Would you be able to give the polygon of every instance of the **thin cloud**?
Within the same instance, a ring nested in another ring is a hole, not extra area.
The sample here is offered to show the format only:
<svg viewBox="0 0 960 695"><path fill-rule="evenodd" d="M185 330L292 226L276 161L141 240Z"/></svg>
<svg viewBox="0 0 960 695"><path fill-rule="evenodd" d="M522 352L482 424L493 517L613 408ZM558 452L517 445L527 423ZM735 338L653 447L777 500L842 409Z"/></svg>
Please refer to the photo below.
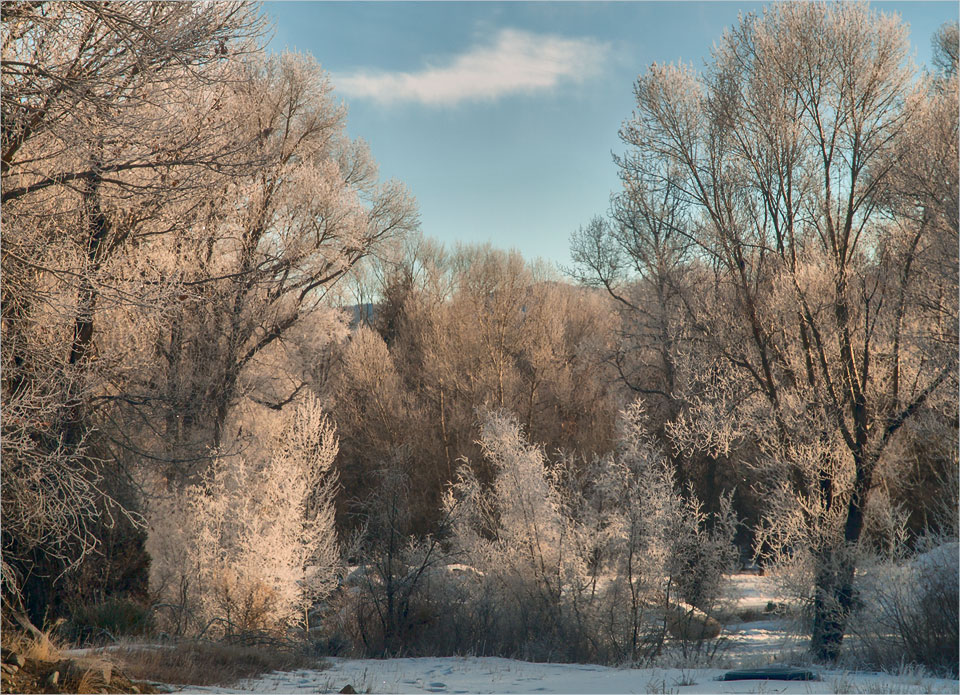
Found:
<svg viewBox="0 0 960 695"><path fill-rule="evenodd" d="M514 29L502 29L491 44L475 47L453 59L449 65L429 67L417 72L382 72L361 71L333 76L338 91L352 98L368 98L383 102L412 101L430 105L451 105L470 100L492 100L511 94L551 89L564 81L578 82L598 72L609 51L607 44L587 39L576 39L536 34Z"/></svg>

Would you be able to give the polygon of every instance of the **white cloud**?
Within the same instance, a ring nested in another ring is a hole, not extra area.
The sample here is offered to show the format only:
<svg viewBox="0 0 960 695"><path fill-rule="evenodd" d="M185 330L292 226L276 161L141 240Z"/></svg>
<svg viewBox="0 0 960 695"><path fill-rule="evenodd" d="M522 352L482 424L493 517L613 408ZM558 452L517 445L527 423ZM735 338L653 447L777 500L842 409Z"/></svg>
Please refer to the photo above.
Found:
<svg viewBox="0 0 960 695"><path fill-rule="evenodd" d="M598 72L609 51L607 44L587 39L573 39L550 35L540 35L513 29L502 29L490 45L477 46L458 56L445 66L431 66L417 72L382 72L361 71L333 76L337 91L353 98L368 98L383 102L414 101L430 105L450 105L469 100L490 100L510 94L550 89L567 80L577 82Z"/></svg>

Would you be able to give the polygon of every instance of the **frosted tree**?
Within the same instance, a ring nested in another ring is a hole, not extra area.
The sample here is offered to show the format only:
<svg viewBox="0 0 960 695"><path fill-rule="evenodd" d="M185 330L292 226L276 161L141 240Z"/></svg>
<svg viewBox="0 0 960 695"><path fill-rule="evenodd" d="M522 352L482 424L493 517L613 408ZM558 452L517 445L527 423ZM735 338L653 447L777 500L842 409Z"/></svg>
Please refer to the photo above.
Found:
<svg viewBox="0 0 960 695"><path fill-rule="evenodd" d="M516 419L504 412L486 411L480 414L480 447L492 471L493 479L489 489L482 485L469 465L461 467L457 481L448 493L445 506L452 519L454 552L486 575L487 581L495 583L494 594L509 599L508 610L499 609L497 614L501 623L516 623L516 644L523 645L543 639L549 634L561 635L568 622L564 601L567 591L585 585L585 564L575 551L573 521L566 512L556 482L546 468L544 456L540 448L527 442Z"/></svg>
<svg viewBox="0 0 960 695"><path fill-rule="evenodd" d="M125 357L102 349L97 340L105 310L120 306L159 307L177 295L149 263L128 263L142 238L181 231L195 215L199 193L227 175L252 163L236 121L219 116L216 105L231 79L233 58L254 49L263 24L253 7L237 3L159 5L148 3L99 4L66 2L4 6L2 21L2 126L0 130L0 174L2 178L3 462L3 586L16 592L15 572L52 577L83 559L97 543L95 528L101 517L116 512L99 481L104 457L102 437L91 437L96 410L119 396L115 368Z"/></svg>
<svg viewBox="0 0 960 695"><path fill-rule="evenodd" d="M682 380L691 405L673 421L671 436L682 450L724 454L743 444L759 448L772 486L790 507L770 516L767 542L810 552L813 565L813 651L824 660L837 658L854 598L855 549L863 534L867 504L888 447L911 420L956 409L957 356L939 350L956 336L956 268L934 261L943 239L956 239L956 185L941 188L937 197L911 194L899 167L924 122L931 182L956 181L948 152L956 150L956 120L927 121L939 98L909 63L906 29L896 17L872 12L867 6L794 3L744 17L722 38L704 75L684 66L654 65L636 81L636 113L622 125L621 136L636 154L622 161L631 179L674 191L684 210L682 232L696 247L690 266L697 278L681 296L699 354ZM935 292L923 293L925 272L935 279ZM787 542L787 528L799 531Z"/></svg>
<svg viewBox="0 0 960 695"><path fill-rule="evenodd" d="M159 480L156 501L150 510L148 548L152 556L151 585L166 601L180 630L211 630L215 632L238 632L275 627L299 621L313 602L326 596L336 586L339 552L336 538L333 503L338 484L332 465L338 449L334 430L314 397L301 402L292 413L278 418L271 437L272 455L266 459L217 457L197 482L182 489L164 490Z"/></svg>
<svg viewBox="0 0 960 695"><path fill-rule="evenodd" d="M133 512L137 492L126 481L141 468L153 469L174 487L199 484L214 449L224 458L251 444L250 411L254 403L270 418L318 384L317 355L347 334L342 318L327 302L326 292L355 265L416 226L416 209L401 184L377 181L376 166L364 144L346 137L344 108L335 100L328 77L312 60L294 56L266 58L259 45L265 21L256 6L242 3L62 3L12 5L3 11L2 177L3 463L3 587L14 596L26 575L42 592L61 571L89 555L110 515ZM126 486L123 505L107 495L110 486Z"/></svg>
<svg viewBox="0 0 960 695"><path fill-rule="evenodd" d="M727 495L721 498L720 512L710 519L690 489L682 496L675 480L673 465L649 430L649 416L642 400L636 400L621 415L618 446L613 454L595 461L584 473L588 480L577 516L580 522L583 553L591 563L591 593L596 595L600 605L601 625L606 625L606 638L615 644L620 657L633 660L653 657L663 645L665 634L664 613L683 601L708 613L713 610L722 592L722 578L737 558L733 539L737 524Z"/></svg>
<svg viewBox="0 0 960 695"><path fill-rule="evenodd" d="M254 140L252 151L265 165L224 185L192 229L173 244L164 242L162 261L168 273L180 273L184 302L156 332L155 341L164 373L154 380L163 382L182 419L166 423L175 442L182 432L185 459L190 448L221 447L237 434L226 430L232 409L249 398L270 409L282 408L309 385L309 375L288 360L282 379L272 368L285 352L300 350L307 365L312 359L301 351L307 334L318 352L330 340L316 329L323 326L335 329L326 293L359 261L412 230L418 221L412 199L398 182L378 183L376 165L364 143L350 140L345 134L345 109L336 101L329 78L311 58L292 55L246 61L240 68L242 76L222 108L238 112L244 131ZM195 410L196 403L213 404L213 419ZM192 373L199 378L182 384L180 375ZM204 345L203 354L197 354L196 345Z"/></svg>
<svg viewBox="0 0 960 695"><path fill-rule="evenodd" d="M561 565L561 550L565 531L560 499L545 467L545 459L539 448L526 442L516 418L501 412L485 411L480 414L481 449L495 475L490 490L484 491L470 467L461 468L458 481L448 498L448 506L452 508L455 496L467 501L456 528L457 543L471 558L484 559L483 567L496 568L544 583L544 587L559 596L556 571Z"/></svg>
<svg viewBox="0 0 960 695"><path fill-rule="evenodd" d="M602 287L613 300L622 318L618 326L618 343L608 356L623 384L652 404L657 404L661 422L678 411L677 344L684 338L681 293L690 259L692 244L686 232L688 225L687 212L675 182L667 175L664 181L652 181L650 176L638 175L631 163L635 157L629 154L616 159L624 190L612 197L611 220L597 217L571 237L572 275L583 284Z"/></svg>

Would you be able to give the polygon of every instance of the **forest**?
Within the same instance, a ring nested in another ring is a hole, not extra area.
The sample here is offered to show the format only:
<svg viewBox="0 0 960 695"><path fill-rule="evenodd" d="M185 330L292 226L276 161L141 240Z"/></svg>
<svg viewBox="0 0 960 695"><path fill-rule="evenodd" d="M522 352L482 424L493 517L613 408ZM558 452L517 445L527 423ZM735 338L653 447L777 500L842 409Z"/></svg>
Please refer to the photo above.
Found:
<svg viewBox="0 0 960 695"><path fill-rule="evenodd" d="M947 23L932 37L934 64L917 67L905 23L866 4L775 3L721 32L704 69L678 64L636 66L632 113L623 113L609 209L566 228L572 262L563 268L484 244L448 246L421 233L415 192L382 177L367 144L347 135L347 111L329 76L311 55L267 51L268 20L260 7L244 2L55 2L2 4L2 336L2 642L5 653L31 641L83 646L154 640L325 656L388 657L498 656L545 662L648 666L678 647L707 657L729 607L728 578L748 566L774 581L812 664L912 665L955 679L958 671L958 218L958 27Z"/></svg>

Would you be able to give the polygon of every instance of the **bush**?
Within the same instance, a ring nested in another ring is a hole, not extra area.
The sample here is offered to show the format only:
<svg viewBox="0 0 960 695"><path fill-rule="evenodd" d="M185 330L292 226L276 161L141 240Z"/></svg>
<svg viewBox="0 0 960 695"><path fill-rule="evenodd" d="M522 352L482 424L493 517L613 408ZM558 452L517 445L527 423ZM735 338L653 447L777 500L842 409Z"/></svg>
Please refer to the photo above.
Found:
<svg viewBox="0 0 960 695"><path fill-rule="evenodd" d="M481 412L481 447L489 480L466 462L444 500L441 544L433 536L415 540L409 536L408 481L397 466L383 477L362 511L363 523L355 555L367 563L346 577L324 618L326 644L351 644L354 655L385 656L495 655L537 661L615 663L646 661L658 656L671 640L686 650L705 636L669 635L666 618L682 598L707 612L715 607L723 573L735 557L733 515L725 501L718 516L710 519L693 496L677 492L671 465L645 430L643 409L638 403L624 414L621 441L616 454L592 462L548 461L541 448L528 442L515 417L501 412Z"/></svg>
<svg viewBox="0 0 960 695"><path fill-rule="evenodd" d="M164 629L175 634L214 637L261 631L280 631L303 620L305 609L333 590L340 557L334 525L333 499L338 485L332 466L338 447L334 429L314 397L299 404L291 417L281 413L271 431L270 453L262 459L256 456L216 457L197 482L182 489L164 490L161 480L151 504L147 547L151 555L151 589L162 601Z"/></svg>
<svg viewBox="0 0 960 695"><path fill-rule="evenodd" d="M861 608L852 621L851 631L857 639L851 648L855 657L877 668L898 668L906 664L920 665L955 678L958 674L960 610L958 595L960 591L960 573L957 541L939 539L923 544L928 549L907 560L880 562L865 572L859 587Z"/></svg>
<svg viewBox="0 0 960 695"><path fill-rule="evenodd" d="M721 589L722 575L736 557L733 541L735 522L727 499L709 529L709 519L692 493L682 497L677 491L672 466L647 431L643 404L638 401L623 413L618 448L614 455L579 465L571 460L550 466L541 450L527 442L515 418L501 413L484 413L481 424L481 447L495 475L489 488L465 465L446 503L454 523L452 545L459 558L481 571L476 598L464 604L489 626L478 637L497 646L498 653L527 658L566 661L635 662L657 657L667 639L665 617L680 597L706 611L713 609Z"/></svg>
<svg viewBox="0 0 960 695"><path fill-rule="evenodd" d="M431 576L446 562L442 547L434 535L418 539L411 533L411 482L406 467L409 462L403 455L399 455L379 474L367 499L356 508L361 523L350 544L348 555L363 558L365 563L348 574L326 607L324 643L329 652L331 645L340 651L346 643L352 645L351 652L375 657L443 653L443 648L437 647L439 636L430 632L430 627L435 625L434 599L430 597L438 589Z"/></svg>
<svg viewBox="0 0 960 695"><path fill-rule="evenodd" d="M116 598L95 605L81 606L75 609L63 630L64 637L71 641L83 644L94 644L115 641L122 636L139 636L150 634L155 629L155 621L149 608L137 602L127 599Z"/></svg>

